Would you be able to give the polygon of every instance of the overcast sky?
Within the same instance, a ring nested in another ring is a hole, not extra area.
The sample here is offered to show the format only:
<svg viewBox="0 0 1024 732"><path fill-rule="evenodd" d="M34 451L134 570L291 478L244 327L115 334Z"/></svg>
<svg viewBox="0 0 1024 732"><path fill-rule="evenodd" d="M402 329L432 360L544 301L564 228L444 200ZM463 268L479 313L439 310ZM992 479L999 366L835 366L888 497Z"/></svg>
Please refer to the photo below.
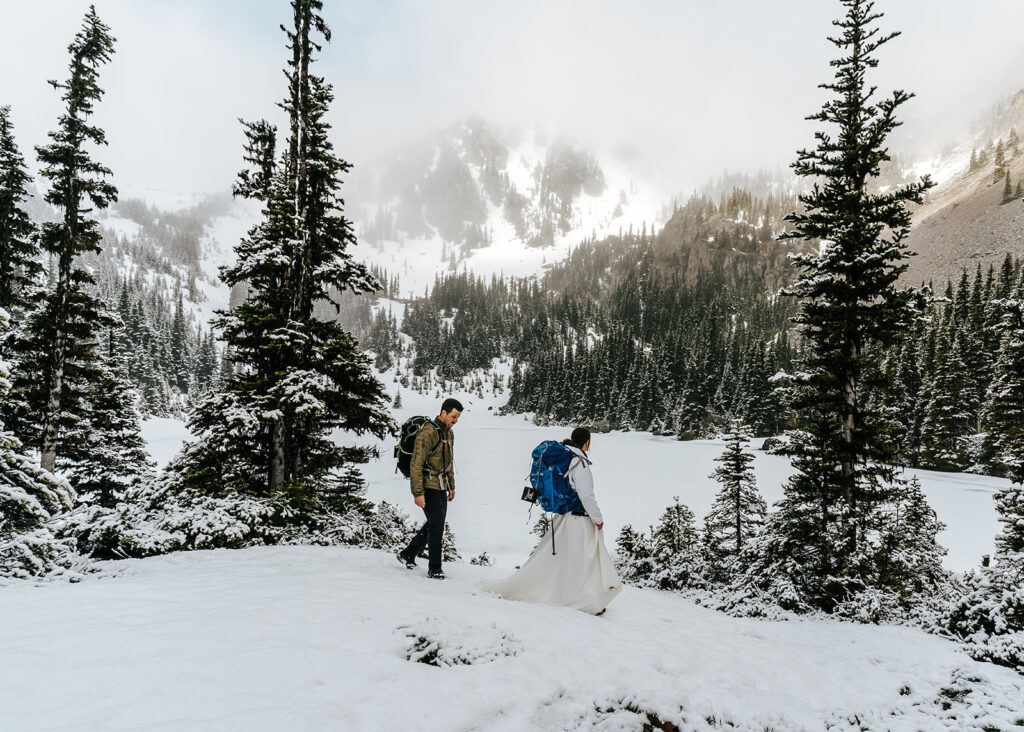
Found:
<svg viewBox="0 0 1024 732"><path fill-rule="evenodd" d="M726 169L751 171L786 166L797 148L811 144L812 127L801 120L823 100L815 85L831 78L827 63L836 50L824 38L841 9L839 0L663 0L514 0L325 0L325 16L335 34L317 66L336 89L334 144L356 166L409 138L475 113L500 123L541 123L597 148L633 150L670 189L687 190ZM241 136L237 118L274 117L283 91L284 36L278 28L290 15L286 0L95 0L97 11L117 39L115 57L100 77L106 95L94 119L107 130L111 146L100 154L125 192L159 189L181 192L227 190L240 164ZM904 109L905 133L935 146L957 135L997 99L1024 86L1024 2L1013 0L879 0L883 28L904 33L884 50L875 80L883 91L902 87L919 95ZM0 105L10 105L18 143L36 172L33 146L44 142L60 110L58 95L45 81L67 77L67 48L89 4L78 0L0 0Z"/></svg>

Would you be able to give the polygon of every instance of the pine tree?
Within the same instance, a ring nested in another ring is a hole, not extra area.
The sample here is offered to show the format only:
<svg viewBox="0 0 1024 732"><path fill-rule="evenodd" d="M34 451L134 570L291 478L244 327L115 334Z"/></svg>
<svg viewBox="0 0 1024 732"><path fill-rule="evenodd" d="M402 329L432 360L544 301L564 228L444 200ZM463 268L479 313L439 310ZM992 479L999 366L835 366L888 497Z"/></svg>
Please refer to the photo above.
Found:
<svg viewBox="0 0 1024 732"><path fill-rule="evenodd" d="M1008 170L1004 176L1005 180L1002 195L1001 205L1004 205L1015 200L1014 190L1011 184L1011 176Z"/></svg>
<svg viewBox="0 0 1024 732"><path fill-rule="evenodd" d="M700 545L693 512L675 497L673 504L666 508L652 533L653 555L655 573L653 580L656 586L662 589L681 589L687 587L701 587L705 582L705 570L700 551Z"/></svg>
<svg viewBox="0 0 1024 732"><path fill-rule="evenodd" d="M187 390L189 384L192 367L190 353L189 335L185 319L183 299L180 291L177 296L176 305L169 335L170 370L177 388L183 392Z"/></svg>
<svg viewBox="0 0 1024 732"><path fill-rule="evenodd" d="M239 174L234 193L263 202L263 218L237 247L238 262L220 273L228 286L247 284L248 298L217 319L235 370L224 369L222 389L204 398L191 417L192 432L203 437L188 446L176 467L183 486L214 492L225 488L274 495L286 490L304 502L329 492L350 455L328 438L334 428L383 436L391 427L384 388L372 375L367 358L358 352L354 338L333 319L320 319L314 311L314 303L331 302L339 309L339 292L366 293L378 288L367 268L354 262L347 248L356 241L349 220L342 215L341 176L352 167L334 153L325 116L334 96L330 85L310 71L318 47L314 32L330 41L330 31L320 14L320 0L293 0L294 30L285 30L291 55L285 72L290 86L281 107L288 113L289 127L284 149L278 159L276 129L267 122L244 123L246 137L245 160L251 167Z"/></svg>
<svg viewBox="0 0 1024 732"><path fill-rule="evenodd" d="M112 171L91 158L85 144L106 145L105 132L88 121L103 93L98 84L99 69L111 59L114 40L91 6L81 29L70 45L70 76L66 82L50 81L54 88L62 91L66 109L59 119L58 129L49 133L50 144L36 148L44 176L51 183L44 199L62 213L59 221L44 223L40 236L41 248L52 255L56 263L54 287L48 290L25 324L25 331L13 345L20 361L15 383L16 398L21 402L16 430L28 445L40 450L42 468L53 472L61 447L61 432L74 424L84 410L84 385L91 379L96 363L96 330L106 323L97 298L89 290L96 280L78 261L79 255L101 251L99 225L89 214L106 208L116 199L117 191L106 179Z"/></svg>
<svg viewBox="0 0 1024 732"><path fill-rule="evenodd" d="M114 348L114 336L111 331L106 349L95 375L86 392L86 412L67 434L69 468L66 474L75 488L81 502L111 508L124 498L126 492L151 474L154 468L141 434L139 413L136 406L136 395L130 384L126 365Z"/></svg>
<svg viewBox="0 0 1024 732"><path fill-rule="evenodd" d="M757 490L756 481L752 467L754 456L746 450L750 437L750 429L739 420L733 420L726 438L726 449L715 461L720 463L711 476L722 486L709 513L705 518L703 537L709 563L718 576L727 576L732 573L734 563L741 555L745 545L762 529L767 512L767 505Z"/></svg>
<svg viewBox="0 0 1024 732"><path fill-rule="evenodd" d="M76 496L67 482L40 468L24 452L20 441L6 429L0 416L0 579L40 576L74 563L75 557L70 542L58 540L47 523L56 514L70 510ZM0 415L6 414L6 401L11 384L9 379L10 373L6 362L0 357ZM9 327L9 315L0 307L0 340L6 335Z"/></svg>
<svg viewBox="0 0 1024 732"><path fill-rule="evenodd" d="M652 541L648 535L636 532L631 525L627 525L622 528L616 541L617 549L616 568L623 581L643 586L649 583L656 571L654 564Z"/></svg>
<svg viewBox="0 0 1024 732"><path fill-rule="evenodd" d="M43 267L39 262L37 243L35 239L36 227L22 206L29 196L27 188L30 178L25 168L25 162L14 141L10 116L10 107L4 105L0 110L0 308L5 309L17 322L33 304L32 292Z"/></svg>
<svg viewBox="0 0 1024 732"><path fill-rule="evenodd" d="M1006 174L1005 165L1005 152L1001 138L997 143L994 155L994 171L993 182L997 182Z"/></svg>
<svg viewBox="0 0 1024 732"><path fill-rule="evenodd" d="M1002 342L998 355L994 378L989 388L984 422L985 434L982 453L984 461L999 475L1010 477L1015 483L1024 483L1024 278L1018 286L1017 296L998 301L1002 312L1000 327Z"/></svg>
<svg viewBox="0 0 1024 732"><path fill-rule="evenodd" d="M937 470L958 471L966 467L968 460L964 438L970 433L971 419L964 402L966 377L963 371L963 353L957 338L950 344L950 327L946 327L940 335L936 352L936 372L928 387L929 399L925 409L921 438L921 466Z"/></svg>
<svg viewBox="0 0 1024 732"><path fill-rule="evenodd" d="M886 515L882 525L879 547L880 586L895 593L904 600L935 589L946 575L942 567L942 558L947 552L936 542L936 537L945 527L928 504L918 480L915 476L903 488L896 497L886 508Z"/></svg>
<svg viewBox="0 0 1024 732"><path fill-rule="evenodd" d="M890 496L896 481L897 448L890 436L893 426L866 405L865 349L873 343L887 348L910 323L916 293L895 288L909 255L905 242L912 221L906 205L922 202L924 193L933 185L929 178L879 194L868 193L883 163L891 159L884 145L887 137L900 123L895 112L913 96L901 90L874 103L865 76L879 64L874 52L899 34L882 35L871 25L882 16L865 0L843 0L847 15L834 23L842 31L832 41L844 55L832 62L836 80L822 86L835 95L810 119L835 126L835 133L816 132L817 148L799 152L794 172L817 181L810 192L799 196L804 209L785 218L794 227L780 238L820 242L820 248L794 257L802 272L786 294L800 298L802 308L797 320L805 340L803 369L793 407L800 417L800 428L791 434L791 452L796 473L787 483L776 528L784 534L776 544L790 554L777 564L778 571L799 574L789 580L810 604L828 610L866 586L874 575L872 539L879 506Z"/></svg>

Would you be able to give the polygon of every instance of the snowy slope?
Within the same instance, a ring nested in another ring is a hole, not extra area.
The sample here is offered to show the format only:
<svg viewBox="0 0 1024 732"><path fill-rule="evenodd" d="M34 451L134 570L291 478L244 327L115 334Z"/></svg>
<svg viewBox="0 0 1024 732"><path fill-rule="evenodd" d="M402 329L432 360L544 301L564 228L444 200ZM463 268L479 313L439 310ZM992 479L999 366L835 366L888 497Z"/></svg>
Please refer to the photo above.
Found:
<svg viewBox="0 0 1024 732"><path fill-rule="evenodd" d="M416 189L430 179L433 170L406 172L406 192L390 199L385 191L377 190L370 196L372 203L360 207L354 214L361 243L355 250L359 259L382 267L399 276L403 294L419 295L433 281L435 274L450 269L467 270L483 276L498 275L529 277L541 273L545 266L562 260L587 236L602 237L663 223L663 207L671 195L645 180L643 174L607 151L591 152L569 146L578 157L594 159L604 184L601 191L583 189L570 201L566 199L568 230L556 229L549 245L536 246L546 196L551 195L547 181L552 158L568 144L532 128L507 137L479 120L471 120L444 131L437 145L451 145L472 181L458 180L457 185L473 185L486 208L486 216L480 225L491 233L492 240L488 245L472 248L447 240L438 228L431 226L429 209L425 214L428 233L410 233L400 228L379 239L368 234L369 218L382 207L408 205L408 189ZM491 162L523 198L526 222L523 230L518 232L501 203L488 194L483 169L472 161L472 150L466 151L474 135L493 134L500 153ZM356 201L367 198L364 179L356 178L352 184ZM460 195L454 189L448 195Z"/></svg>
<svg viewBox="0 0 1024 732"><path fill-rule="evenodd" d="M1024 679L1009 670L972 661L952 643L908 629L823 622L775 622L733 618L696 606L675 594L627 588L601 618L566 609L504 601L479 591L481 581L502 576L507 570L454 564L443 584L406 570L386 553L348 548L278 547L235 551L217 550L106 564L109 577L41 587L17 586L0 593L0 729L27 732L34 730L485 730L640 729L646 718L626 708L652 713L687 730L936 730L1011 729L1024 715Z"/></svg>

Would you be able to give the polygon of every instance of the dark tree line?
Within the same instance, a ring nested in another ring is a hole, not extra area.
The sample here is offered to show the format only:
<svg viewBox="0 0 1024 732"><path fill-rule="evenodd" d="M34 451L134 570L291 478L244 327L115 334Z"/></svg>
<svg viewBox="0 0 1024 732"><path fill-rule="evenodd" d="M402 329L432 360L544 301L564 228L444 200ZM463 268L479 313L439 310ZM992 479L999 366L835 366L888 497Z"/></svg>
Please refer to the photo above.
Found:
<svg viewBox="0 0 1024 732"><path fill-rule="evenodd" d="M883 349L873 344L868 355L873 373L867 399L871 407L890 416L891 435L904 464L937 470L956 471L970 470L1005 476L1006 472L996 459L996 445L1006 440L1009 430L994 390L1000 375L1015 358L1008 350L1003 322L1005 301L1020 296L1022 264L1008 255L998 270L991 266L984 273L979 266L971 277L965 269L956 283L947 282L942 292L891 348Z"/></svg>
<svg viewBox="0 0 1024 732"><path fill-rule="evenodd" d="M410 303L402 328L415 342L414 374L421 375L433 368L442 379L457 379L473 369L488 368L494 358L511 358L515 362L510 383L509 411L534 412L538 417L567 422L608 420L613 426L695 436L711 434L730 416L743 416L760 435L777 433L787 420L785 407L775 389L772 376L791 367L793 356L788 323L796 308L767 290L763 274L739 274L731 285L720 272L707 272L690 285L658 261L654 242L643 232L599 242L584 242L567 262L553 268L544 282L484 280L463 274L438 278L429 296Z"/></svg>

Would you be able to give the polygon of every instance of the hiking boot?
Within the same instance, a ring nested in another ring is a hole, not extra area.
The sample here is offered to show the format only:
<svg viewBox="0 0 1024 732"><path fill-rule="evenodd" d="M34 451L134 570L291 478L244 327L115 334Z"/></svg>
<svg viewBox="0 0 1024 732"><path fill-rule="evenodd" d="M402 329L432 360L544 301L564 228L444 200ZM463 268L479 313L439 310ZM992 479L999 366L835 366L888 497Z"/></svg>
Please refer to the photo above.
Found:
<svg viewBox="0 0 1024 732"><path fill-rule="evenodd" d="M406 557L403 553L400 552L395 555L398 561L405 565L407 569L416 569L416 564L415 559L411 559Z"/></svg>
<svg viewBox="0 0 1024 732"><path fill-rule="evenodd" d="M431 579L443 580L447 579L443 571L428 571L427 577Z"/></svg>

